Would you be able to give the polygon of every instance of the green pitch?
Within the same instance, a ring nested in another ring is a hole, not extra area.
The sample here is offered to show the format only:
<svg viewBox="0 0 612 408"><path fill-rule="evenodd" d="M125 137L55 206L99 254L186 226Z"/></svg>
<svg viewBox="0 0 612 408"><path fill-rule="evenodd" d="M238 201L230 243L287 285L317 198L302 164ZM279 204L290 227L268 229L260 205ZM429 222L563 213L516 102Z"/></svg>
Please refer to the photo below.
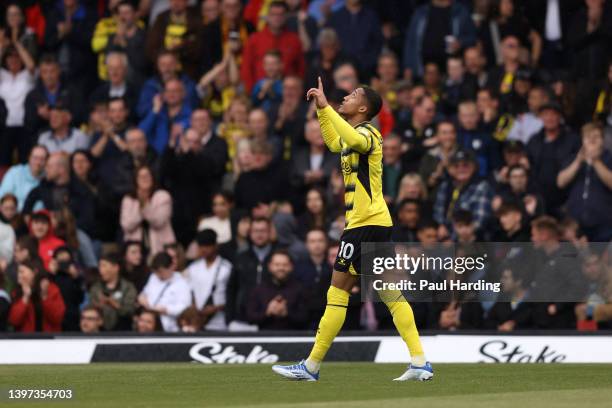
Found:
<svg viewBox="0 0 612 408"><path fill-rule="evenodd" d="M320 383L300 383L288 381L274 375L268 365L248 365L152 364L116 364L21 366L0 366L0 388L3 394L0 398L0 405L8 408L24 406L51 407L211 407L221 406L300 407L362 407L367 408L416 407L517 408L548 406L557 408L594 407L612 406L612 365L583 364L549 365L477 365L434 365L436 377L430 383L395 383L390 380L403 372L405 366L394 364L345 363L324 363ZM28 404L6 401L6 388L72 388L75 394L74 401L54 402L46 401Z"/></svg>

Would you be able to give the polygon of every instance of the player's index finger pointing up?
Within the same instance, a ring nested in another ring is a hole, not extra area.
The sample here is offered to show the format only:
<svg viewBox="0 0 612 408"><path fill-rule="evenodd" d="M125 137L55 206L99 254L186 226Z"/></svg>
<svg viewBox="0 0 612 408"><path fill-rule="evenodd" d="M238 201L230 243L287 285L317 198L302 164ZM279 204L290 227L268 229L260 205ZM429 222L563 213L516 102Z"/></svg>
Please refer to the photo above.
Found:
<svg viewBox="0 0 612 408"><path fill-rule="evenodd" d="M322 91L323 91L323 86L322 81L320 75L318 78L318 89Z"/></svg>

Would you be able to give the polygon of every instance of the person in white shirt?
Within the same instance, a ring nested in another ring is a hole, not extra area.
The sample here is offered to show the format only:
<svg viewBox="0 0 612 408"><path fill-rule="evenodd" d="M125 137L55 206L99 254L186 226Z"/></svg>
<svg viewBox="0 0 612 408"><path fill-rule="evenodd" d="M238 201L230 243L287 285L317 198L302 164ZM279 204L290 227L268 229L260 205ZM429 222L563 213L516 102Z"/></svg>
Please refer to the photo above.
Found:
<svg viewBox="0 0 612 408"><path fill-rule="evenodd" d="M28 93L35 86L35 71L36 67L34 61L28 52L17 38L12 38L8 41L4 35L0 43L0 55L2 59L2 65L0 69L0 97L4 102L7 110L7 114L0 146L0 165L10 165L13 149L17 146L20 162L26 161L31 145L29 140L23 136L23 130L25 115L25 100Z"/></svg>
<svg viewBox="0 0 612 408"><path fill-rule="evenodd" d="M548 103L550 99L549 95L546 89L540 86L535 86L529 91L528 98L528 105L529 111L521 114L517 116L507 137L508 140L515 140L520 141L526 145L532 137L542 129L543 123L539 116L539 109L544 105Z"/></svg>
<svg viewBox="0 0 612 408"><path fill-rule="evenodd" d="M161 321L165 332L176 332L180 330L177 324L177 318L185 309L191 305L191 291L188 284L180 273L176 272L171 269L172 259L167 253L160 252L152 259L151 268L154 273L150 275L146 285L138 298L138 303L147 310L155 311L161 315Z"/></svg>
<svg viewBox="0 0 612 408"><path fill-rule="evenodd" d="M206 330L227 330L224 310L226 302L227 286L231 272L232 266L230 262L218 255L217 234L213 229L204 229L197 234L196 239L200 259L194 262L184 271L184 275L189 283L194 295L195 305L206 322L204 326Z"/></svg>

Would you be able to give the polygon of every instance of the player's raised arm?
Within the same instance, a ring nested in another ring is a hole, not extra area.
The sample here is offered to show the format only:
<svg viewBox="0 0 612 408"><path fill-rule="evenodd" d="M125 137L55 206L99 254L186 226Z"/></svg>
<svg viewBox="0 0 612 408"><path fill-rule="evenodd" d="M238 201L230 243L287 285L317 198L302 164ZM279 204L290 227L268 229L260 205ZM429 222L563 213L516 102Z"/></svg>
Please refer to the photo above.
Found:
<svg viewBox="0 0 612 408"><path fill-rule="evenodd" d="M329 150L335 153L341 152L340 137L325 111L330 110L335 113L328 103L323 88L320 76L318 79L318 88L313 88L309 89L306 96L308 101L309 99L314 98L317 109L317 113L324 141Z"/></svg>
<svg viewBox="0 0 612 408"><path fill-rule="evenodd" d="M345 144L352 149L363 154L368 153L372 145L372 138L369 132L365 131L362 133L356 129L336 112L329 104L326 108L317 111L320 121L322 113L332 125L337 133Z"/></svg>

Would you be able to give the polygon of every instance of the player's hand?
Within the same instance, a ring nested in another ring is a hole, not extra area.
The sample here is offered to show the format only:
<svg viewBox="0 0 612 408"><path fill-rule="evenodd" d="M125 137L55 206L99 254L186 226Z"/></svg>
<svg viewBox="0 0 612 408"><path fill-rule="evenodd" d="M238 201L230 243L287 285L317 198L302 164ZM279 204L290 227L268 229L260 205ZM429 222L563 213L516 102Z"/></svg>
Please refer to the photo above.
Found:
<svg viewBox="0 0 612 408"><path fill-rule="evenodd" d="M318 109L322 109L328 106L328 102L324 93L322 81L320 75L318 78L318 88L313 88L309 89L306 95L307 100L311 100L313 97L316 105Z"/></svg>

